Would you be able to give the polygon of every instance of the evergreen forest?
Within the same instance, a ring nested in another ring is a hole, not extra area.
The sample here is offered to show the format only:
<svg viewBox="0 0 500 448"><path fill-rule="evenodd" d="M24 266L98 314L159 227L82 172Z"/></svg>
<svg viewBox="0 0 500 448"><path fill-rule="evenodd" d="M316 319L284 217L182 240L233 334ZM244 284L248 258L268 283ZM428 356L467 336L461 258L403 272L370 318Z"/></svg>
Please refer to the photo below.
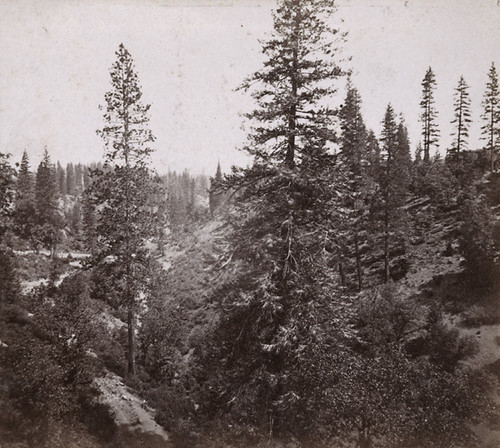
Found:
<svg viewBox="0 0 500 448"><path fill-rule="evenodd" d="M27 149L18 161L3 147L0 153L0 447L5 448L248 448L495 448L500 442L500 95L496 65L489 60L479 69L487 76L480 115L472 111L469 84L459 73L454 91L451 146L440 147L442 117L435 100L439 77L430 66L421 76L419 112L420 141L410 142L406 118L390 104L380 104L381 133L364 123L362 99L340 50L347 36L334 26L336 13L331 0L279 0L273 14L273 33L261 41L263 62L259 70L242 79L238 90L252 100L253 107L242 119L249 127L247 143L238 149L249 155L250 164L223 172L220 162L212 176L185 171L156 172L151 160L157 148L151 121L156 109L144 102L140 75L126 46L118 43L102 108L102 160L90 164L57 162L47 146L37 167ZM468 138L472 122L481 122L482 140Z"/></svg>

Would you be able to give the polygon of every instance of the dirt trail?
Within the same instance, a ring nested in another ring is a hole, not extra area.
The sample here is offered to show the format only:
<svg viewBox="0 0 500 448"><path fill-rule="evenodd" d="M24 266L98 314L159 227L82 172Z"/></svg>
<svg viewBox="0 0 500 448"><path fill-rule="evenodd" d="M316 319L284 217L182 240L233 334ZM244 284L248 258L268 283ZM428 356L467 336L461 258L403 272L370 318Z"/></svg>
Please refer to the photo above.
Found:
<svg viewBox="0 0 500 448"><path fill-rule="evenodd" d="M114 374L108 372L106 376L95 380L102 394L100 399L110 406L114 414L115 422L120 426L126 426L132 431L154 434L161 437L166 442L170 439L164 429L155 422L152 409L148 408L145 402L130 392L128 388L123 384L120 377Z"/></svg>
<svg viewBox="0 0 500 448"><path fill-rule="evenodd" d="M473 337L478 343L479 352L470 360L470 365L476 368L480 368L492 363L500 359L500 324L493 325L483 325L479 327L469 328L458 327L459 331L462 336L466 336Z"/></svg>

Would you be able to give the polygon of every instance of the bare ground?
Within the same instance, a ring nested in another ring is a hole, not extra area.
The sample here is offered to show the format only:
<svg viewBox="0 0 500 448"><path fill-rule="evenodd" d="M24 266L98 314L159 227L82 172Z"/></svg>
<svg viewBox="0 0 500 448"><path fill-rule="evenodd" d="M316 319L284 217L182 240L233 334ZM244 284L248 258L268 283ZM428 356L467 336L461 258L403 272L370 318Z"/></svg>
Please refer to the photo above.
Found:
<svg viewBox="0 0 500 448"><path fill-rule="evenodd" d="M154 421L154 411L146 405L146 403L131 392L122 382L120 377L112 373L108 372L106 376L95 380L101 392L101 401L109 405L113 412L115 421L119 427L125 427L129 430L158 436L165 442L165 446L169 446L167 443L169 439L168 435L164 429Z"/></svg>

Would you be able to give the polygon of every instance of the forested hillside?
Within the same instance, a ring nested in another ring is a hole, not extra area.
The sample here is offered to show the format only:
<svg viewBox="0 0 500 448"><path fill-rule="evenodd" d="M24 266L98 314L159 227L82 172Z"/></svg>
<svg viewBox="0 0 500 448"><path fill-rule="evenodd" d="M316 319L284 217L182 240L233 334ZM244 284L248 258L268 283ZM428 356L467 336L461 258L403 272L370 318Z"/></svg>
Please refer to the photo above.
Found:
<svg viewBox="0 0 500 448"><path fill-rule="evenodd" d="M500 441L500 166L500 94L495 64L490 64L481 117L472 116L467 82L460 76L454 95L453 144L440 150L440 116L433 97L438 86L431 67L423 75L420 107L421 143L409 142L406 119L390 104L380 106L381 135L366 126L361 97L338 53L346 36L331 25L335 12L327 0L281 0L273 16L274 33L262 42L263 66L243 81L239 89L254 100L254 109L246 115L250 130L245 150L253 162L224 174L219 164L213 177L182 172L156 173L151 163L156 140L149 120L155 109L144 103L139 77L130 53L121 43L110 71L110 90L105 94L101 129L104 161L90 165L54 162L47 147L35 171L26 150L19 162L3 151L0 155L0 443L1 447L166 447L495 448ZM484 140L469 142L470 122L481 119ZM330 106L340 97L341 107Z"/></svg>

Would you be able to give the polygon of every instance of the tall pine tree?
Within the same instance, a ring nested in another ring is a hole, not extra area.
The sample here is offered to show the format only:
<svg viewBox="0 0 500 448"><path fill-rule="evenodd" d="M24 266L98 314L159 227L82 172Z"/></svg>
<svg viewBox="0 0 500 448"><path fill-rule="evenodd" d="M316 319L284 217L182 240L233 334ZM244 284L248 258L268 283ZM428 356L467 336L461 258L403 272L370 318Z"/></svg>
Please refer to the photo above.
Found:
<svg viewBox="0 0 500 448"><path fill-rule="evenodd" d="M60 238L60 228L63 226L58 204L58 185L55 166L52 163L46 147L42 159L39 164L36 175L35 192L36 222L35 237L39 244L50 250L51 257L55 256L56 247Z"/></svg>
<svg viewBox="0 0 500 448"><path fill-rule="evenodd" d="M349 171L355 176L359 176L367 165L366 148L367 131L361 113L361 99L357 90L349 83L347 88L347 92L344 104L339 114L342 132L341 141L341 158L348 166Z"/></svg>
<svg viewBox="0 0 500 448"><path fill-rule="evenodd" d="M496 160L500 151L500 94L497 71L493 62L488 74L488 80L482 104L483 108L482 118L484 123L481 129L484 136L487 142L486 147L490 154L490 170L493 171L495 167Z"/></svg>
<svg viewBox="0 0 500 448"><path fill-rule="evenodd" d="M72 163L68 163L66 169L66 190L67 194L72 195L76 194L75 193L75 172L74 167Z"/></svg>
<svg viewBox="0 0 500 448"><path fill-rule="evenodd" d="M0 152L0 243L6 230L7 230L9 221L12 214L13 203L15 192L15 172L8 160L10 155Z"/></svg>
<svg viewBox="0 0 500 448"><path fill-rule="evenodd" d="M27 241L32 242L33 233L33 229L35 225L35 214L34 191L34 187L33 176L30 170L28 153L24 150L17 177L14 217L14 230L18 236Z"/></svg>
<svg viewBox="0 0 500 448"><path fill-rule="evenodd" d="M436 122L437 116L437 111L435 107L434 92L436 85L435 75L430 67L429 67L422 82L422 97L420 105L422 111L420 117L422 124L423 150L423 162L428 163L430 159L430 150L431 146L438 146L438 142L439 130Z"/></svg>
<svg viewBox="0 0 500 448"><path fill-rule="evenodd" d="M328 151L329 143L334 137L332 118L335 112L327 107L327 99L334 91L334 80L342 73L334 59L336 51L332 42L339 33L328 25L332 11L332 2L324 0L281 0L274 15L274 33L263 45L265 60L263 68L249 77L243 84L242 89L251 93L258 107L247 115L254 125L245 149L254 159L252 167L237 170L224 181L227 188L235 191L236 211L233 215L232 254L244 264L244 274L220 295L222 310L221 321L215 332L214 355L216 362L210 372L211 387L207 403L217 403L219 410L231 421L250 425L272 437L303 431L313 420L313 413L306 410L317 401L319 391L313 379L319 350L314 349L320 320L329 313L324 308L329 303L320 289L321 282L325 279L325 247L330 237L330 202L332 195L333 157Z"/></svg>
<svg viewBox="0 0 500 448"><path fill-rule="evenodd" d="M142 93L131 55L121 43L116 54L117 58L110 70L112 89L105 95L106 105L104 116L105 127L97 132L104 139L106 163L103 170L92 171L92 181L86 194L93 205L95 223L91 226L93 235L87 235L99 243L94 251L93 261L95 265L105 263L113 268L113 278L117 287L121 289L123 296L123 305L127 311L128 342L127 357L129 375L135 375L135 347L136 315L141 294L146 289L147 269L151 255L145 246L146 241L156 235L158 223L154 219L154 208L149 205L155 193L149 168L150 156L153 150L150 145L155 140L149 126L149 105L142 105ZM81 166L77 175L81 182L82 171Z"/></svg>
<svg viewBox="0 0 500 448"><path fill-rule="evenodd" d="M67 192L66 187L67 186L66 179L66 174L64 169L61 165L59 161L58 160L56 167L56 175L58 183L58 190L60 194L60 195L64 196Z"/></svg>
<svg viewBox="0 0 500 448"><path fill-rule="evenodd" d="M339 157L341 164L340 168L345 177L345 188L343 192L342 209L344 213L336 223L338 234L338 244L347 257L352 254L354 258L358 291L363 288L363 271L360 248L366 241L367 234L366 230L368 214L368 204L373 182L370 177L369 170L371 159L368 146L368 133L361 114L361 99L357 90L349 82L344 104L341 110L340 115L342 134L340 141L341 152ZM346 286L344 266L340 264L339 268L342 285Z"/></svg>
<svg viewBox="0 0 500 448"><path fill-rule="evenodd" d="M470 109L471 103L469 95L469 87L462 75L455 90L454 109L454 118L451 123L455 125L455 128L452 134L453 138L452 146L449 149L447 155L450 161L456 161L460 160L461 152L467 149L467 142L471 120L471 111Z"/></svg>
<svg viewBox="0 0 500 448"><path fill-rule="evenodd" d="M223 179L222 170L221 172L220 160L217 166L216 173L214 178L210 178L209 203L210 213L212 217L219 207L221 203L222 197L221 192L217 190L220 188Z"/></svg>
<svg viewBox="0 0 500 448"><path fill-rule="evenodd" d="M384 269L383 278L386 283L391 279L391 255L394 251L394 247L402 245L406 221L403 207L407 197L409 185L411 159L407 131L402 121L398 124L392 107L389 103L384 118L381 139L381 163L379 180L380 188L382 234L383 238L383 249Z"/></svg>

